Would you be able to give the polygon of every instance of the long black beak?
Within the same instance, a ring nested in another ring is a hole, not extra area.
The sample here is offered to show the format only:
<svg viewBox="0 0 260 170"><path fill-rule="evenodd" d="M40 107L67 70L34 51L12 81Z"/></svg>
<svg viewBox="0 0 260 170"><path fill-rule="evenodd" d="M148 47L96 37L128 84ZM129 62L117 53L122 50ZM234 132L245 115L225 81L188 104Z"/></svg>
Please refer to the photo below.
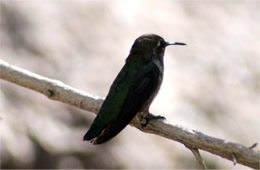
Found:
<svg viewBox="0 0 260 170"><path fill-rule="evenodd" d="M169 45L187 45L185 43L177 42L166 42L167 47Z"/></svg>

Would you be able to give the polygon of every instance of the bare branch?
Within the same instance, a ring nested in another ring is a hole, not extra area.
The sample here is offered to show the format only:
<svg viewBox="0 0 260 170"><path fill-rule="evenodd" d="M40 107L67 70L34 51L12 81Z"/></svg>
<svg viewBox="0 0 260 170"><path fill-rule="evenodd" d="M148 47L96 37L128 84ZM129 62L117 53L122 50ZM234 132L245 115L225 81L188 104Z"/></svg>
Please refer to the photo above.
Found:
<svg viewBox="0 0 260 170"><path fill-rule="evenodd" d="M141 124L136 118L131 123L132 126L134 126L144 132L158 135L181 143L192 148L200 149L222 157L234 162L234 156L237 163L239 163L252 168L259 169L259 163L260 153L253 150L238 143L228 142L224 140L209 136L197 131L190 129L186 129L182 127L175 125L168 124L160 120L150 120L144 128ZM66 85L60 81L49 79L44 77L20 68L10 65L4 61L0 60L0 78L19 85L39 92L43 94L49 98L55 100L75 106L82 109L90 111L96 114L98 111L103 101L101 98L92 96L82 91L78 90Z"/></svg>
<svg viewBox="0 0 260 170"><path fill-rule="evenodd" d="M94 113L97 113L103 101L103 99L89 94L85 92L79 90L66 85L60 81L47 78L18 67L10 65L2 60L0 60L0 78L19 85L33 90L41 93L51 99L75 106L82 109L87 110Z"/></svg>
<svg viewBox="0 0 260 170"><path fill-rule="evenodd" d="M232 154L232 156L233 164L236 165L237 163L237 162L235 154Z"/></svg>
<svg viewBox="0 0 260 170"><path fill-rule="evenodd" d="M198 148L194 148L189 146L185 146L189 149L190 149L194 156L196 160L199 164L202 170L203 169L207 169L207 167L201 156L199 151Z"/></svg>
<svg viewBox="0 0 260 170"><path fill-rule="evenodd" d="M254 143L253 145L248 148L250 149L254 149L257 145L257 143Z"/></svg>

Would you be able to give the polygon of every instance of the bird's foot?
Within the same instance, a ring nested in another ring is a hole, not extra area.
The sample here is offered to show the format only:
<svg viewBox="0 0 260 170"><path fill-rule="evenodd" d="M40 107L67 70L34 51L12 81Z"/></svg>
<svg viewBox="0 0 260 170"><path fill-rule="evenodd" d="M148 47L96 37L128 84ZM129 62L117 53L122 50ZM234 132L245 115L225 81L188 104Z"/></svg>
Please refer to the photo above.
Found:
<svg viewBox="0 0 260 170"><path fill-rule="evenodd" d="M143 117L141 120L141 124L142 128L146 127L149 122L149 121L154 120L163 120L167 119L163 116L159 115L154 115L150 113L148 113L147 116Z"/></svg>
<svg viewBox="0 0 260 170"><path fill-rule="evenodd" d="M150 120L165 120L167 119L163 116L159 115L154 115L150 114L147 116L151 116Z"/></svg>

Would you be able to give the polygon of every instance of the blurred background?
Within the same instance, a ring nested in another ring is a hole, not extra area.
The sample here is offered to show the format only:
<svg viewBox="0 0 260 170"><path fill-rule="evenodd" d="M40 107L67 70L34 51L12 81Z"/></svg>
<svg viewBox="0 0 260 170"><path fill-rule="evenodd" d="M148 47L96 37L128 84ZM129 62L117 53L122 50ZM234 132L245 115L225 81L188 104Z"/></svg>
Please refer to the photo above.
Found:
<svg viewBox="0 0 260 170"><path fill-rule="evenodd" d="M0 58L12 64L50 78L59 80L73 87L101 97L105 97L111 84L123 65L134 40L143 33L157 33L169 41L179 41L189 44L185 46L176 46L167 48L165 55L165 70L164 79L160 92L151 107L151 112L165 116L168 122L197 130L209 135L250 146L254 143L260 141L260 120L259 111L260 99L259 94L260 66L260 38L259 34L260 26L260 2L256 0L202 0L186 0L182 1L164 0L75 0L0 0L0 47ZM38 93L5 81L0 80L1 89L0 94L0 134L1 168L24 168L28 169L43 168L53 169L60 168L144 168L148 169L177 168L182 169L199 168L191 152L185 148L182 144L150 134L143 133L137 129L129 126L112 140L102 145L96 146L82 140L83 136L88 129L94 118L95 114L74 107L50 100ZM233 166L233 163L214 155L201 151L202 156L209 168L238 169L247 167L240 165Z"/></svg>

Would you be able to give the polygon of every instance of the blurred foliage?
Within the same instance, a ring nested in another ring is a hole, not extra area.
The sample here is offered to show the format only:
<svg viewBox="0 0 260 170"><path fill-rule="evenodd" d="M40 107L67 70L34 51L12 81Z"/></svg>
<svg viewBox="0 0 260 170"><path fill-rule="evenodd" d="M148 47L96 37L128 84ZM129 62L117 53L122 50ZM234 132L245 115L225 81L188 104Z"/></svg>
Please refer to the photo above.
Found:
<svg viewBox="0 0 260 170"><path fill-rule="evenodd" d="M208 1L190 0L184 1L160 0L88 0L84 1L62 0L51 1L17 0L0 0L0 14L0 55L2 59L10 63L47 77L56 79L92 94L102 96L106 95L110 85L121 68L134 40L143 33L155 33L161 35L167 40L184 42L189 45L185 47L171 47L166 50L164 81L159 94L152 105L151 111L156 114L163 114L169 122L198 130L213 136L240 143L249 146L259 141L259 81L260 75L259 64L260 60L259 35L260 26L259 1L255 0L222 1L214 0ZM160 137L143 133L132 127L128 127L119 135L108 143L98 146L82 141L83 136L94 118L94 114L52 101L37 93L4 81L0 81L1 85L0 98L0 134L1 168L46 168L50 169L63 168L199 168L191 152L177 142L173 142ZM246 168L240 165L233 166L231 162L210 154L203 152L203 157L210 168Z"/></svg>

